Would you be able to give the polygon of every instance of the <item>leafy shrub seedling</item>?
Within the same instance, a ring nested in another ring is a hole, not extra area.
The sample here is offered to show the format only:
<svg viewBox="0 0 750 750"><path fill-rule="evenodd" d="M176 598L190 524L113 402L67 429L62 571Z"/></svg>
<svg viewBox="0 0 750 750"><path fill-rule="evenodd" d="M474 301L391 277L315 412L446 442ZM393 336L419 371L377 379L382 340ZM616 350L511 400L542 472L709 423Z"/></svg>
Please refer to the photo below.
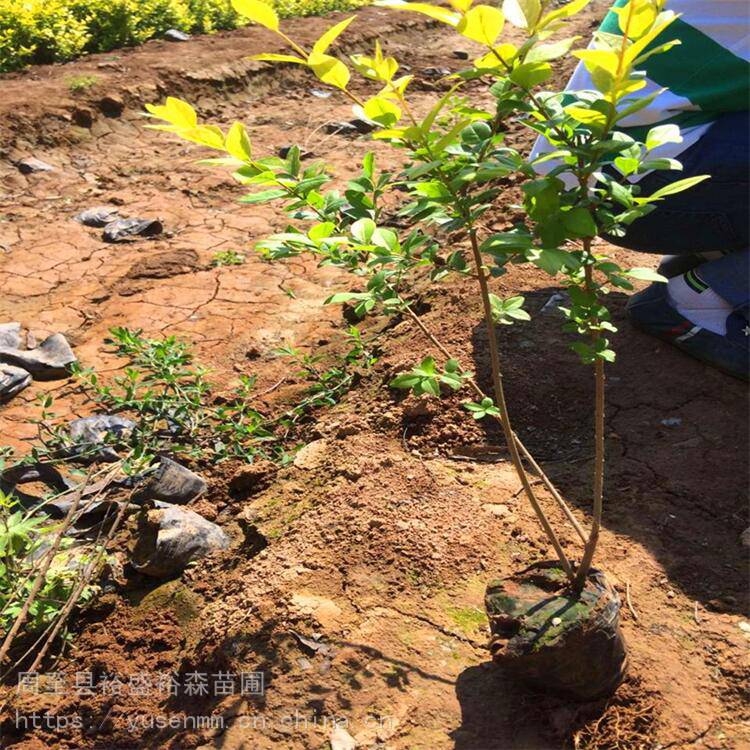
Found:
<svg viewBox="0 0 750 750"><path fill-rule="evenodd" d="M700 181L702 177L679 180L647 197L628 178L648 171L681 169L677 161L652 156L660 145L680 138L676 125L658 125L639 137L622 129L622 120L647 106L657 94L641 94L647 82L639 67L651 55L666 53L677 41L662 42L660 36L676 17L660 0L630 0L614 9L619 21L619 34L598 34L589 49L573 49L579 37L565 36L567 21L587 5L588 0L554 4L546 0L505 0L501 9L467 0L450 0L450 7L392 0L381 5L428 15L483 48L469 67L451 77L451 88L427 113L417 113L408 99L413 76L399 74L400 64L376 42L372 55L351 54L348 64L331 53L331 47L354 19L350 17L329 28L309 50L286 36L273 9L258 0L233 0L238 12L277 34L289 51L259 55L255 59L302 66L353 103L355 114L377 125L373 137L403 151L406 165L400 173L379 172L372 152L364 155L361 172L341 191L325 187L332 178L321 164L301 165L299 148L293 146L285 159L256 154L244 126L237 121L227 131L201 122L190 104L175 98L147 107L150 116L164 123L153 126L221 153L208 162L231 167L235 179L251 191L240 201L251 204L277 201L294 221L285 231L260 243L259 250L270 261L308 253L361 279L362 291L334 294L327 302L352 304L357 315L379 312L411 318L434 351L390 385L438 397L442 389L470 388L476 397L465 405L475 419L500 419L513 467L573 589L579 592L587 580L600 532L604 474L605 366L616 358L609 339L616 330L604 300L610 288L633 289L630 279L664 280L648 269L626 269L592 249L596 235L622 235L633 221L653 210L655 203ZM577 337L571 347L594 374L595 440L592 526L586 535L515 433L506 405L496 327L530 319L521 296L502 299L490 289L492 279L506 273L510 264L531 264L558 279L570 294L564 329ZM435 283L454 273L475 278L483 310L491 362L493 394L483 393L470 373L429 330L412 305L414 281L427 273ZM524 462L539 474L586 544L577 566L568 558L537 499ZM494 208L503 178L520 179L525 220L506 232L486 230L483 217ZM595 89L565 92L544 90L555 65L569 54L581 61L591 74ZM510 120L518 120L546 140L549 148L533 158L508 145L504 134ZM414 228L397 232L384 209L384 194L397 189L409 196L398 215ZM351 86L352 69L378 89L365 100ZM467 82L484 82L494 104L484 107ZM507 20L526 35L521 44L501 40Z"/></svg>

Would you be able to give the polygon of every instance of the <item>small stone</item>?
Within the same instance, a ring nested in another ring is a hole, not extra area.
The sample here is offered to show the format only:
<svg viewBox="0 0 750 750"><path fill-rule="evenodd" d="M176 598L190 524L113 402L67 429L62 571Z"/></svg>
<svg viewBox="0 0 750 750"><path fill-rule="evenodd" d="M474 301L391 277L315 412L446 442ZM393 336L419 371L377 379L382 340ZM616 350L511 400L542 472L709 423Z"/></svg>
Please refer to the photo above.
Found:
<svg viewBox="0 0 750 750"><path fill-rule="evenodd" d="M159 220L153 219L118 219L109 223L104 227L103 234L104 241L113 243L127 241L140 237L151 237L159 235L163 232L163 225Z"/></svg>
<svg viewBox="0 0 750 750"><path fill-rule="evenodd" d="M511 512L507 505L501 504L483 504L482 509L487 512L498 517L507 517L511 515Z"/></svg>
<svg viewBox="0 0 750 750"><path fill-rule="evenodd" d="M360 134L367 134L373 131L378 127L376 123L360 118L354 118L350 124L354 126Z"/></svg>
<svg viewBox="0 0 750 750"><path fill-rule="evenodd" d="M454 58L462 60L466 60L469 59L469 53L464 50L454 50L452 54L453 54Z"/></svg>
<svg viewBox="0 0 750 750"><path fill-rule="evenodd" d="M560 625L562 623L562 619L559 617L553 617L551 621L551 624L556 627Z"/></svg>
<svg viewBox="0 0 750 750"><path fill-rule="evenodd" d="M135 425L134 421L115 415L94 415L71 421L69 425L69 437L72 444L69 449L71 456L77 456L83 459L95 461L118 461L119 456L115 448L123 443L127 438Z"/></svg>
<svg viewBox="0 0 750 750"><path fill-rule="evenodd" d="M54 167L45 162L33 157L28 157L17 162L16 166L22 174L26 174L55 171Z"/></svg>
<svg viewBox="0 0 750 750"><path fill-rule="evenodd" d="M449 75L453 72L448 69L444 68L433 67L430 67L423 69L422 74L424 77L431 78L440 78Z"/></svg>
<svg viewBox="0 0 750 750"><path fill-rule="evenodd" d="M310 93L317 98L326 99L331 97L331 92L317 89L310 89Z"/></svg>
<svg viewBox="0 0 750 750"><path fill-rule="evenodd" d="M663 426L670 427L679 427L682 423L682 419L678 417L671 417L660 420L660 422Z"/></svg>
<svg viewBox="0 0 750 750"><path fill-rule="evenodd" d="M540 312L546 314L558 314L560 305L566 305L571 302L568 292L555 292L550 296L541 309Z"/></svg>
<svg viewBox="0 0 750 750"><path fill-rule="evenodd" d="M197 498L207 490L207 484L204 479L186 467L166 457L161 457L157 470L136 494L137 499L154 499L176 504L185 504Z"/></svg>
<svg viewBox="0 0 750 750"><path fill-rule="evenodd" d="M84 225L92 227L103 227L120 218L116 207L112 206L97 206L83 211L74 216L74 220Z"/></svg>
<svg viewBox="0 0 750 750"><path fill-rule="evenodd" d="M353 135L358 135L360 132L357 127L349 122L330 122L325 127L325 132L329 134L335 134L352 136Z"/></svg>
<svg viewBox="0 0 750 750"><path fill-rule="evenodd" d="M21 347L21 325L17 322L9 322L11 323L0 324L0 347L17 348Z"/></svg>
<svg viewBox="0 0 750 750"><path fill-rule="evenodd" d="M12 365L22 368L31 374L36 380L48 380L66 376L70 365L77 361L65 337L61 334L54 334L46 339L34 349L24 350L12 347L0 346L0 363Z"/></svg>
<svg viewBox="0 0 750 750"><path fill-rule="evenodd" d="M25 370L11 365L0 364L0 402L7 400L16 395L30 385L32 378L30 374Z"/></svg>
<svg viewBox="0 0 750 750"><path fill-rule="evenodd" d="M739 621L738 626L742 631L746 633L750 633L750 623L746 621Z"/></svg>
<svg viewBox="0 0 750 750"><path fill-rule="evenodd" d="M745 547L750 547L750 526L744 530L740 536L741 544Z"/></svg>
<svg viewBox="0 0 750 750"><path fill-rule="evenodd" d="M302 447L297 453L293 462L294 467L305 469L313 469L318 467L321 463L327 451L327 447L324 440L316 440Z"/></svg>
<svg viewBox="0 0 750 750"><path fill-rule="evenodd" d="M171 577L180 574L188 564L202 558L215 551L227 549L231 540L221 528L193 511L161 502L158 507L144 512L139 516L138 537L130 563L137 571L152 577Z"/></svg>
<svg viewBox="0 0 750 750"><path fill-rule="evenodd" d="M164 34L164 39L168 41L175 42L182 42L190 40L192 36L180 30L174 29L168 29Z"/></svg>

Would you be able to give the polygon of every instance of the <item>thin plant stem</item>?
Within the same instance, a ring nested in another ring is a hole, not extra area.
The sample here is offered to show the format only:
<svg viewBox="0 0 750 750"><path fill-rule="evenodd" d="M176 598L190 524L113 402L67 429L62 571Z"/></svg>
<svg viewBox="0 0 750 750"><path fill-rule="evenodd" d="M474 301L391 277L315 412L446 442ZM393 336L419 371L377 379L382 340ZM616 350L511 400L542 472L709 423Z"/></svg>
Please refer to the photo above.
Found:
<svg viewBox="0 0 750 750"><path fill-rule="evenodd" d="M503 389L499 353L495 333L495 329L486 275L483 265L475 230L472 228L469 233L473 255L477 270L489 343L491 365L496 404L499 410L511 460L529 501L554 549L567 576L573 580L573 570L561 545L544 512L539 505L521 460L508 412Z"/></svg>
<svg viewBox="0 0 750 750"><path fill-rule="evenodd" d="M593 491L593 518L589 538L584 549L584 555L578 568L574 582L574 589L581 590L585 584L586 580L591 568L599 537L603 506L603 489L605 461L604 431L605 409L605 380L604 361L597 356L594 367L595 389L595 449ZM588 264L585 269L585 282L587 290L593 291L592 266ZM585 238L584 243L585 254L590 254L591 238ZM592 339L596 342L600 336L599 329L592 332Z"/></svg>

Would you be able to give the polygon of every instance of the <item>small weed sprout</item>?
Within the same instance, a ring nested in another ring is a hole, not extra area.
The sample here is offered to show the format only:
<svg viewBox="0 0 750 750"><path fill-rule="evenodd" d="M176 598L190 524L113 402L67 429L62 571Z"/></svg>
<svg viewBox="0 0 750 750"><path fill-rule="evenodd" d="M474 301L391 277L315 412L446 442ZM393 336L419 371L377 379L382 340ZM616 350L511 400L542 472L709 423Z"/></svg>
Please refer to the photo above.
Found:
<svg viewBox="0 0 750 750"><path fill-rule="evenodd" d="M246 256L242 253L232 250L218 251L213 256L211 265L215 267L243 265L246 261Z"/></svg>
<svg viewBox="0 0 750 750"><path fill-rule="evenodd" d="M66 83L70 92L73 94L85 93L92 88L98 83L98 77L93 75L79 75L66 78Z"/></svg>
<svg viewBox="0 0 750 750"><path fill-rule="evenodd" d="M277 202L296 223L259 244L258 249L270 261L306 254L352 273L360 282L361 290L334 294L326 302L352 305L358 317L375 312L411 318L433 351L390 385L438 397L443 389L469 388L476 398L465 405L473 417L499 419L516 473L574 591L580 591L587 580L599 536L603 504L604 458L605 366L616 358L609 339L616 330L603 299L612 288L633 289L630 278L664 281L648 269L625 269L592 248L596 235L619 235L665 197L691 187L705 177L681 179L646 197L628 178L648 171L681 169L679 162L654 157L653 150L680 137L677 125L657 125L638 138L621 130L623 119L647 106L657 93L641 94L647 82L640 66L651 55L666 53L676 42L659 37L677 17L661 0L631 0L615 8L620 33L597 35L591 48L573 49L580 37L565 35L568 20L583 9L589 1L505 0L501 8L465 0L450 0L449 7L389 0L383 6L425 14L484 48L465 70L451 76L452 88L425 114L416 114L408 98L413 75L399 75L399 63L375 43L373 55L353 54L346 63L331 53L331 47L355 18L350 17L329 28L309 50L282 32L278 15L261 0L232 0L237 12L278 35L289 51L255 56L260 61L300 65L352 103L356 115L377 125L372 137L404 152L406 165L398 174L378 170L373 152L364 154L360 173L350 179L343 191L325 188L332 178L321 163L302 166L299 147L292 147L284 159L256 154L245 127L237 121L227 131L201 122L190 104L170 96L163 105L147 105L148 115L162 122L153 126L220 153L207 163L232 167L234 178L251 191L239 200L247 204ZM576 336L571 348L593 371L595 418L592 524L586 534L515 432L506 405L496 327L530 319L521 296L502 299L492 292L489 284L515 263L536 266L565 285L571 300L563 330ZM429 329L413 307L415 281L426 274L435 283L453 274L475 278L483 311L490 355L493 394L484 393L468 370ZM585 544L579 563L570 561L533 490L527 465L538 474ZM501 192L501 180L512 176L520 181L525 219L507 232L488 231L483 220ZM593 78L594 90L561 92L543 89L557 62L570 55L583 62ZM518 120L548 141L550 150L533 158L506 143L505 134L509 120ZM397 189L409 197L394 219L384 208L383 195ZM353 70L378 88L378 92L364 100L350 86ZM489 109L475 102L467 82L482 82L494 101ZM501 39L507 20L527 36L520 45Z"/></svg>

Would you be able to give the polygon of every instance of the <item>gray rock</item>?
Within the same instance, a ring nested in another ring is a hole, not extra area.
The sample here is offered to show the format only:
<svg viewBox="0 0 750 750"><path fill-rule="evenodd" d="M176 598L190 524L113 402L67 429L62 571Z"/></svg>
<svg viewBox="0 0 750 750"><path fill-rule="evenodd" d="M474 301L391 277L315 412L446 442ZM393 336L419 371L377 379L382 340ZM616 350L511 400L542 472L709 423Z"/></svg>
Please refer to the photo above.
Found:
<svg viewBox="0 0 750 750"><path fill-rule="evenodd" d="M72 444L69 448L70 455L93 461L116 461L119 457L115 448L124 441L135 426L134 422L126 418L115 415L95 415L90 417L78 418L69 423L69 437Z"/></svg>
<svg viewBox="0 0 750 750"><path fill-rule="evenodd" d="M358 135L359 131L357 127L351 123L341 121L343 122L332 122L327 124L325 128L326 133L330 134L351 135Z"/></svg>
<svg viewBox="0 0 750 750"><path fill-rule="evenodd" d="M54 171L54 167L40 160L33 157L28 157L17 162L16 166L22 174L29 174L33 173Z"/></svg>
<svg viewBox="0 0 750 750"><path fill-rule="evenodd" d="M135 496L135 500L154 499L176 504L185 504L198 497L206 491L208 485L204 479L184 466L166 457L162 457L156 471L138 491Z"/></svg>
<svg viewBox="0 0 750 750"><path fill-rule="evenodd" d="M358 132L363 134L367 134L373 131L378 127L377 123L361 118L357 118L352 120L350 124L356 128Z"/></svg>
<svg viewBox="0 0 750 750"><path fill-rule="evenodd" d="M84 225L94 227L104 227L108 224L120 218L117 208L113 206L97 206L92 208L84 210L75 216L74 220Z"/></svg>
<svg viewBox="0 0 750 750"><path fill-rule="evenodd" d="M0 324L0 347L16 348L20 348L21 342L21 325L17 322L9 322L11 323Z"/></svg>
<svg viewBox="0 0 750 750"><path fill-rule="evenodd" d="M188 34L182 31L175 29L168 29L164 34L164 39L168 41L177 42L189 41L192 37Z"/></svg>
<svg viewBox="0 0 750 750"><path fill-rule="evenodd" d="M187 509L159 503L160 507L144 511L139 518L138 537L132 556L131 563L136 570L146 575L159 578L179 575L189 563L200 559L215 551L227 549L230 543L230 539L221 528L205 519L196 513Z"/></svg>
<svg viewBox="0 0 750 750"><path fill-rule="evenodd" d="M29 386L33 377L25 370L11 365L0 364L0 402L11 398Z"/></svg>
<svg viewBox="0 0 750 750"><path fill-rule="evenodd" d="M142 219L132 218L130 219L118 219L109 223L104 227L103 234L103 239L108 242L120 242L132 240L138 237L151 237L159 235L163 232L163 225L159 220L153 219Z"/></svg>
<svg viewBox="0 0 750 750"><path fill-rule="evenodd" d="M446 68L433 67L429 67L422 70L422 75L427 78L441 78L450 75L452 71Z"/></svg>
<svg viewBox="0 0 750 750"><path fill-rule="evenodd" d="M457 59L464 60L468 60L469 58L469 54L467 51L463 50L454 50L452 54Z"/></svg>
<svg viewBox="0 0 750 750"><path fill-rule="evenodd" d="M34 349L22 350L14 347L0 346L0 363L12 365L22 368L30 373L36 380L49 380L64 377L68 374L69 368L77 359L64 336L60 334L52 334Z"/></svg>

